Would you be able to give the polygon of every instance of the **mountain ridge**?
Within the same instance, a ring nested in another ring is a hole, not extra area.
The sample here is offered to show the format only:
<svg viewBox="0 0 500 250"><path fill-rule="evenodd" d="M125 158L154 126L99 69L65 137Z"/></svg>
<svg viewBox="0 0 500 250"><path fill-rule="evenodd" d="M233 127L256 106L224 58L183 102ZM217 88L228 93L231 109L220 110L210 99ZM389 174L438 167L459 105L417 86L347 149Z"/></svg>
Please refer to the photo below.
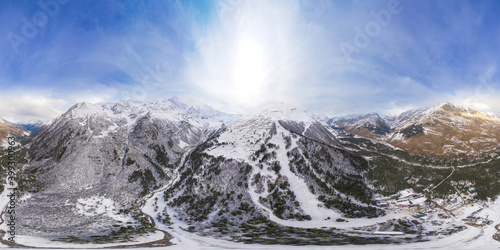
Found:
<svg viewBox="0 0 500 250"><path fill-rule="evenodd" d="M20 234L59 239L70 236L88 239L96 235L110 234L114 229L99 228L98 224L113 225L125 221L133 223L134 231L143 231L148 225L135 219L136 213L117 220L120 210L132 211L137 206L135 202L154 190L173 182L173 186L165 192L164 198L179 217L200 227L207 228L213 223L228 217L240 223L257 216L276 216L281 220L302 221L306 220L321 221L327 219L318 211L329 211L331 218L343 216L358 217L377 217L384 213L374 206L373 193L362 180L362 173L368 169L366 160L343 149L332 130L311 114L294 108L272 107L252 117L236 117L208 109L209 113L221 122L207 126L200 121L206 120L191 109L175 100L164 100L148 103L125 101L114 103L78 103L74 105L39 133L28 146L28 163L22 169L30 181L20 186L20 190L31 193L31 197L17 209L24 215L18 222L27 225L37 225L40 217L51 218L52 222L40 228L36 226L20 228ZM83 216L78 209L81 200L90 201L98 200L112 204L105 214L90 214ZM198 206L206 202L205 197L213 197L211 208L200 212ZM50 208L50 202L65 204L64 213ZM219 194L228 195L235 199L232 205L225 205ZM236 195L231 196L231 192L243 195L241 199L246 202L245 208L240 207ZM207 211L228 210L224 215L216 216ZM354 191L346 187L351 184L357 187ZM88 222L81 225L75 217ZM60 227L70 228L64 232L58 231ZM308 201L314 201L316 205L311 206ZM233 180L228 184L226 177Z"/></svg>
<svg viewBox="0 0 500 250"><path fill-rule="evenodd" d="M112 103L77 103L33 137L31 142L22 148L24 163L19 172L19 191L29 196L17 209L21 215L18 223L31 226L20 228L18 233L60 241L75 239L84 242L90 242L97 237L115 235L122 241L130 235L145 235L152 232L153 224L171 225L174 220L189 226L189 230L228 240L245 239L250 225L258 225L262 228L272 228L254 237L264 241L268 235L272 235L276 227L282 230L300 230L320 225L332 228L347 228L342 222L348 220L361 226L385 220L386 211L377 205L378 194L374 185L386 175L383 171L398 164L391 164L396 160L385 154L392 154L423 162L428 159L414 158L397 148L393 149L375 139L367 140L348 135L313 114L282 104L270 106L250 116L231 115L205 107L191 107L175 99L146 102L128 100ZM346 125L353 124L365 132L391 139L393 144L411 142L429 130L434 122L442 127L442 122L462 122L481 118L483 114L449 105L406 112L397 119L372 113L356 118L345 119ZM154 209L150 211L152 219L147 219L141 209L144 199L155 193ZM404 183L409 184L404 180L395 180L377 191L389 192ZM52 207L54 203L65 205L58 208ZM344 235L343 239L357 240ZM390 124L400 126L391 129ZM100 210L92 209L100 205ZM378 126L384 129L379 133ZM42 220L51 222L43 224Z"/></svg>
<svg viewBox="0 0 500 250"><path fill-rule="evenodd" d="M397 116L385 117L376 114L327 120L329 125L337 129L339 125L345 127L343 131L363 137L387 142L408 152L430 157L461 157L482 155L496 150L500 145L500 118L496 115L478 111L468 107L456 106L450 103L443 103L436 106L411 110L404 112ZM366 118L377 117L378 124ZM375 133L382 130L386 133Z"/></svg>

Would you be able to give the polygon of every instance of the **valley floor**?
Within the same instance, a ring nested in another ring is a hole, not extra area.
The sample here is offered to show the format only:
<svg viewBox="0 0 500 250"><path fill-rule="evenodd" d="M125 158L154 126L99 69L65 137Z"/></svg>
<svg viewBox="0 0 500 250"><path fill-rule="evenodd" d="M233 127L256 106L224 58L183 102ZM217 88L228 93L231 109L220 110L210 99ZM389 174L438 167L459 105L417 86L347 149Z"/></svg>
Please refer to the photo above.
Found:
<svg viewBox="0 0 500 250"><path fill-rule="evenodd" d="M432 238L427 242L414 243L401 245L391 244L393 245L368 245L358 246L354 245L332 246L293 246L242 244L236 243L204 237L189 233L182 229L183 227L174 222L175 226L166 230L174 236L173 242L175 245L170 249L282 249L286 250L293 249L498 249L500 246L500 242L493 239L495 234L499 235L500 223L500 199L497 199L493 204L485 207L475 215L485 218L488 218L494 222L483 227L475 227L464 224L467 228L460 232L455 233L449 236L437 237ZM454 222L461 223L461 219L467 217L469 212L477 211L477 208L465 207L460 211L457 211L457 217Z"/></svg>
<svg viewBox="0 0 500 250"><path fill-rule="evenodd" d="M500 248L500 242L493 239L495 234L499 235L500 213L500 198L493 203L485 207L474 215L493 220L492 224L481 227L475 227L462 223L462 218L466 218L469 214L479 210L478 207L474 207L466 206L456 212L457 218L454 219L454 223L465 225L467 229L448 236L431 237L429 242L414 243L401 245L381 245L345 246L313 246L314 249L405 249L496 249ZM166 231L174 237L171 241L174 244L167 249L276 249L312 249L311 246L292 246L245 244L210 238L187 232L187 225L173 218L173 225L169 227L160 224L158 228ZM17 238L18 242L25 246L55 248L86 248L121 247L117 244L101 245L85 245L57 243L33 237L19 236ZM162 238L162 234L159 232L148 237L137 238L133 244L145 243L157 240ZM389 216L400 217L408 216L410 213L407 211L392 212ZM151 198L146 204L144 211L147 213L153 212L153 204Z"/></svg>

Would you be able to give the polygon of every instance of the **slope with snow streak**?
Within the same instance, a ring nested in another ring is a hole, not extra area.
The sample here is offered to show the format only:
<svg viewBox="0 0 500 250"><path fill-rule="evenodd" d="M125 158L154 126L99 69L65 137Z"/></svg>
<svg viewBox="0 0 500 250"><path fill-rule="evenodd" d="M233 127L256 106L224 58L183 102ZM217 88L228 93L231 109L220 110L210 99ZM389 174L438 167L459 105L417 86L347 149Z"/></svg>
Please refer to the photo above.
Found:
<svg viewBox="0 0 500 250"><path fill-rule="evenodd" d="M304 180L302 179L294 173L290 171L289 162L285 145L283 135L289 133L278 124L274 122L274 126L277 127L277 134L273 136L268 142L279 146L275 152L277 153L277 160L285 167L281 168L280 175L286 178L290 184L290 190L294 192L296 196L296 200L300 203L300 208L311 216L312 220L317 221L325 220L327 217L336 218L342 216L337 212L324 208L314 194L312 194ZM270 219L282 225L284 220L280 219L273 214L272 210L262 205L260 199L270 194L269 192L257 193L255 186L251 182L251 177L248 184L249 186L249 191L253 201L257 206L269 213ZM259 173L265 176L270 176L274 181L278 177L275 172L265 169L260 169L257 167L258 161L249 160L253 167L251 176L254 176ZM242 152L221 150L217 152L222 153L223 157L230 158L238 157L240 160L242 157ZM244 145L233 145L238 148L252 148L247 143L243 142ZM291 148L296 148L295 141L292 144ZM218 156L216 152L210 151L216 156Z"/></svg>
<svg viewBox="0 0 500 250"><path fill-rule="evenodd" d="M266 196L256 192L255 186L249 182L249 190L253 201L261 208L269 213L270 220L284 226L308 228L317 228L326 227L345 228L362 227L384 222L390 219L404 217L404 214L392 214L376 218L349 218L349 223L341 223L334 221L338 218L344 218L340 212L325 208L323 204L318 200L317 196L312 193L305 181L290 170L289 165L289 159L286 155L285 145L283 143L284 139L281 134L289 132L278 126L278 134L272 138L269 142L279 145L277 152L277 157L284 167L281 170L280 174L287 178L291 185L290 189L295 193L302 209L311 216L312 220L308 221L284 220L279 218L273 214L272 210L264 206L260 203L260 199ZM254 167L252 177L258 172L264 172L269 175L275 174L270 171L260 170L254 166L257 162L252 162ZM292 139L291 149L297 148L297 139Z"/></svg>
<svg viewBox="0 0 500 250"><path fill-rule="evenodd" d="M289 155L291 151L303 152L298 143L299 137L307 138L306 134L319 135L325 133L324 137L335 137L327 131L317 128L322 125L306 113L293 110L282 112L275 110L267 111L262 114L247 120L242 120L229 126L217 139L219 146L209 149L207 153L216 157L221 156L227 159L235 159L249 163L252 167L252 171L248 180L248 190L254 204L262 210L267 212L270 219L279 224L290 226L314 228L318 226L345 227L345 224L340 224L334 221L343 215L335 209L327 209L318 198L317 194L313 194L308 183L297 172L292 170ZM263 204L262 200L272 196L272 190L257 188L255 181L256 176L261 176L271 183L279 183L283 180L290 184L289 190L293 193L299 206L296 210L302 211L312 219L307 221L279 218L269 206ZM270 153L281 167L279 171L273 170L270 164L255 154L267 146L272 148ZM375 219L360 219L352 226L369 225L387 220L388 216ZM339 171L354 171L349 169ZM310 143L317 143L315 139ZM298 117L298 121L293 119Z"/></svg>
<svg viewBox="0 0 500 250"><path fill-rule="evenodd" d="M296 199L300 202L300 206L306 213L310 215L313 221L321 221L326 219L329 217L335 219L341 216L339 213L324 207L317 198L310 190L306 182L294 173L290 171L289 159L286 153L283 134L288 132L280 126L278 126L277 135L272 138L269 142L279 145L279 148L276 150L277 154L277 159L283 167L281 169L280 174L286 177L290 183L290 188L296 195ZM290 148L295 148L297 147L295 138Z"/></svg>
<svg viewBox="0 0 500 250"><path fill-rule="evenodd" d="M329 139L325 143L331 142L335 140L335 136L330 133L327 128L323 127L312 115L287 106L279 105L275 105L267 108L264 112L247 119L240 119L235 121L222 133L218 139L219 142L225 142L226 144L211 150L213 156L223 155L232 152L229 156L233 159L249 160L252 153L258 150L264 138L268 138L274 129L288 125L285 129L287 133L294 133L304 135L310 133L312 128L322 127L321 134L325 139Z"/></svg>
<svg viewBox="0 0 500 250"><path fill-rule="evenodd" d="M310 192L305 182L289 170L289 160L286 154L284 134L291 134L279 124L278 120L290 119L291 116L300 121L302 126L304 126L303 133L308 129L315 120L303 113L292 110L286 112L282 112L273 108L267 110L263 113L255 118L241 122L232 126L217 139L220 142L229 144L214 149L208 152L214 156L222 156L229 159L236 159L250 162L253 167L253 172L258 172L257 162L251 159L251 154L259 149L261 139L267 137L267 143L273 143L279 147L276 151L277 155L277 159L283 167L280 174L288 179L291 185L291 189L297 194L297 200L301 203L301 208L317 220L329 217L336 217L340 215L336 212L319 207L320 202L317 199L315 195ZM260 172L275 179L278 177L275 173L263 168ZM259 198L264 197L253 192L251 196Z"/></svg>

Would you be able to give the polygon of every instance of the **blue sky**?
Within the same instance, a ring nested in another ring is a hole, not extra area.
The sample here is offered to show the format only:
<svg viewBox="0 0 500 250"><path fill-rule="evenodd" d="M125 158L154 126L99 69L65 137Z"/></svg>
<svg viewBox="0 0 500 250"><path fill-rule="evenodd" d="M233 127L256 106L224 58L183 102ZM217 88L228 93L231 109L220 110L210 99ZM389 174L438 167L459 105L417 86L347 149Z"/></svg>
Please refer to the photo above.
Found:
<svg viewBox="0 0 500 250"><path fill-rule="evenodd" d="M338 115L369 112L398 113L412 108L431 106L448 101L490 112L500 113L500 82L497 67L500 58L500 1L384 1L270 0L171 1L51 0L6 0L0 3L0 117L15 121L35 119L47 120L55 117L77 102L113 102L125 99L151 100L176 96L188 102L211 105L223 111L243 113L273 102L284 102L319 114Z"/></svg>

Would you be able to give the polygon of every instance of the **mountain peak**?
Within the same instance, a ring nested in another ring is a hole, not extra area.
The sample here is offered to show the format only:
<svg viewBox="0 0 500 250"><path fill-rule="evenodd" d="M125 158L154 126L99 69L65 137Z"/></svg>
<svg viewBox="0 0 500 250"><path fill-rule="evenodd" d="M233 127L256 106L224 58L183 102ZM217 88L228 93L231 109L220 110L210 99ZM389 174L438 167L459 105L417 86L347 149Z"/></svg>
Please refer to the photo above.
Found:
<svg viewBox="0 0 500 250"><path fill-rule="evenodd" d="M291 120L299 122L313 122L318 121L314 117L314 115L296 108L288 104L282 103L278 103L280 104L275 104L267 106L257 115L263 117L269 118L275 120Z"/></svg>
<svg viewBox="0 0 500 250"><path fill-rule="evenodd" d="M455 105L451 103L447 102L431 108L428 111L429 114L441 111L445 111L447 113L452 116L461 117L466 117L484 120L495 120L500 121L499 117L496 115L492 113L479 111L473 108L467 106Z"/></svg>
<svg viewBox="0 0 500 250"><path fill-rule="evenodd" d="M447 111L448 112L479 112L471 108L466 106L458 105L448 102L444 102L446 103L442 103L434 107L434 109Z"/></svg>
<svg viewBox="0 0 500 250"><path fill-rule="evenodd" d="M174 96L167 100L170 102L179 108L179 109L184 110L188 108L188 105L187 105L180 100L177 96Z"/></svg>
<svg viewBox="0 0 500 250"><path fill-rule="evenodd" d="M446 110L447 109L455 109L459 108L455 105L449 102L443 102L445 103L441 103L438 105L436 106L442 108Z"/></svg>

